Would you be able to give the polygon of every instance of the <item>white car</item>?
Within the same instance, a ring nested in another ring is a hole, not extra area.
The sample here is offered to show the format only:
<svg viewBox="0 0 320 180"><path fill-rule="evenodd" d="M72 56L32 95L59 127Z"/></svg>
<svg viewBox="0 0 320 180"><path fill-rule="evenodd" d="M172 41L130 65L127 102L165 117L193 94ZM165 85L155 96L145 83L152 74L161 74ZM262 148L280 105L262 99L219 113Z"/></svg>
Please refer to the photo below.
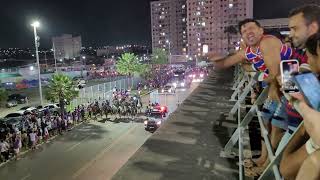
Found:
<svg viewBox="0 0 320 180"><path fill-rule="evenodd" d="M27 112L32 112L37 111L37 108L30 106L26 106L19 109L22 111Z"/></svg>
<svg viewBox="0 0 320 180"><path fill-rule="evenodd" d="M17 101L15 100L11 100L7 102L6 105L7 108L10 108L18 105Z"/></svg>
<svg viewBox="0 0 320 180"><path fill-rule="evenodd" d="M44 112L44 110L48 109L51 113L58 112L59 112L60 108L58 105L59 104L48 104L46 105L42 107L43 106L39 106L36 108L40 111L38 112Z"/></svg>
<svg viewBox="0 0 320 180"><path fill-rule="evenodd" d="M176 88L174 86L170 85L167 85L162 88L161 89L159 93L170 93L174 94L176 92Z"/></svg>

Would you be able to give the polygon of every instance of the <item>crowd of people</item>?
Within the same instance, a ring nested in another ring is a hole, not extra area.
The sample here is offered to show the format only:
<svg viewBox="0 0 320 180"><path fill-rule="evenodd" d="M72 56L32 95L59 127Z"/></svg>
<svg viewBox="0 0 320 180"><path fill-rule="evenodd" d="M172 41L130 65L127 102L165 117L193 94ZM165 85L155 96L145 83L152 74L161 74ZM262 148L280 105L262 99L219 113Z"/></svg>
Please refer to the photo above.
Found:
<svg viewBox="0 0 320 180"><path fill-rule="evenodd" d="M297 92L293 93L284 91L284 86L281 79L280 62L286 60L296 59L299 63L300 67L299 69L300 73L312 72L318 76L320 75L320 7L317 5L308 5L292 10L289 16L289 23L290 33L288 38L284 41L274 36L264 34L264 31L259 22L253 19L245 19L239 23L239 30L243 41L240 49L236 54L225 57L212 53L207 54L209 58L213 61L216 68L225 68L230 67L236 64L240 64L246 71L262 73L260 85L261 89L268 88L268 98L261 109L264 125L268 131L273 153L277 155L283 151L281 161L279 165L280 173L284 179L320 179L320 151L319 147L320 143L320 124L318 120L320 116L319 108L311 107L302 94ZM248 176L260 176L270 163L266 146L262 137L261 156L256 159L245 159L244 164ZM252 97L254 102L260 91L256 86ZM319 93L310 88L311 93ZM307 84L311 87L314 84ZM301 128L298 128L301 123ZM310 98L317 98L317 96Z"/></svg>
<svg viewBox="0 0 320 180"><path fill-rule="evenodd" d="M18 159L21 150L33 150L37 148L37 145L48 141L52 137L64 134L64 132L71 130L74 126L82 122L87 122L87 120L97 120L99 117L104 118L108 118L108 116L111 112L111 106L109 100L100 101L96 100L90 103L80 105L76 107L71 111L66 112L66 109L62 115L61 110L57 111L51 111L47 109L41 112L35 110L33 111L25 112L22 117L17 119L16 123L12 124L7 124L6 127L2 127L0 135L0 163L5 162L13 158ZM130 97L124 95L117 91L117 97Z"/></svg>

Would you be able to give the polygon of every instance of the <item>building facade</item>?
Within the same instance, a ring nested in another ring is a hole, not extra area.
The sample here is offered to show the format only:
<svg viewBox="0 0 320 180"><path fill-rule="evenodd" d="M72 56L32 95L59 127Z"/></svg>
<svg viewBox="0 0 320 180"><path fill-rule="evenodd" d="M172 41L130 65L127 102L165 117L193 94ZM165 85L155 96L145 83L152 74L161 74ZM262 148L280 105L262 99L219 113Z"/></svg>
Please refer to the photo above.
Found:
<svg viewBox="0 0 320 180"><path fill-rule="evenodd" d="M188 54L195 56L201 56L204 45L208 46L208 50L219 53L227 53L234 48L239 41L241 36L237 32L238 28L237 26L238 22L246 18L253 18L253 0L187 0L188 12L187 11L188 39Z"/></svg>
<svg viewBox="0 0 320 180"><path fill-rule="evenodd" d="M186 17L187 13L186 0L161 0L159 1L155 1L151 2L151 13L152 49L159 48L166 50L169 53L173 55L181 55L187 53L187 30Z"/></svg>
<svg viewBox="0 0 320 180"><path fill-rule="evenodd" d="M172 55L185 55L192 58L202 55L204 44L211 51L219 53L226 53L233 49L240 40L240 36L237 32L237 26L238 22L246 18L253 18L253 0L161 0L151 2L151 14L152 36L152 48L162 48L168 51Z"/></svg>
<svg viewBox="0 0 320 180"><path fill-rule="evenodd" d="M68 34L63 34L62 36L54 37L52 39L54 54L55 59L63 61L61 60L66 59L72 59L80 56L80 52L82 45L81 36L79 36L73 37L72 35Z"/></svg>

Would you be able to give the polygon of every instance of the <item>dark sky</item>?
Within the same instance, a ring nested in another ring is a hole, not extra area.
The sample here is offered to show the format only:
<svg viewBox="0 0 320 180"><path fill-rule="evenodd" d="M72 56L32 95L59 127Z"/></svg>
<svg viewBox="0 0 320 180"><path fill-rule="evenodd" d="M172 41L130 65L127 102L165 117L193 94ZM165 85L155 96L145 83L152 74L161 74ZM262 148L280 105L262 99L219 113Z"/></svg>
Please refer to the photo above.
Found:
<svg viewBox="0 0 320 180"><path fill-rule="evenodd" d="M114 45L128 43L144 44L148 45L151 44L150 19L150 0L1 0L0 13L0 20L1 24L0 33L0 47L4 48L11 47L33 47L33 31L30 23L33 19L38 18L42 25L39 32L41 47L51 47L51 42L50 38L55 35L59 35L63 33L81 34L83 41L83 45L87 46ZM290 8L298 5L300 0L254 0L254 16L260 18L286 17Z"/></svg>

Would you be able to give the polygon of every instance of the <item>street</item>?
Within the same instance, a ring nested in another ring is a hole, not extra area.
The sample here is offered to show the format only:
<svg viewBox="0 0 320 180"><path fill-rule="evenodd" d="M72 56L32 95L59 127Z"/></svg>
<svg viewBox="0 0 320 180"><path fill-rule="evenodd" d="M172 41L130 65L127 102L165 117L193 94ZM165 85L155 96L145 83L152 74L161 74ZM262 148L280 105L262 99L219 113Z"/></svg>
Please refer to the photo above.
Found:
<svg viewBox="0 0 320 180"><path fill-rule="evenodd" d="M0 168L0 178L11 180L35 180L46 179L50 180L61 179L81 179L85 180L89 179L100 180L110 179L121 167L143 144L153 133L145 131L143 121L139 122L124 122L116 123L107 121L107 123L95 122L81 124L65 134L54 139L52 141L41 146L37 150L28 152L22 156L20 160L9 162ZM178 102L182 102L199 84L195 82L190 88L184 91L177 91L175 95L160 95L160 103L166 101L169 108L169 113L172 113L176 108ZM145 96L143 102L147 102L148 96Z"/></svg>

